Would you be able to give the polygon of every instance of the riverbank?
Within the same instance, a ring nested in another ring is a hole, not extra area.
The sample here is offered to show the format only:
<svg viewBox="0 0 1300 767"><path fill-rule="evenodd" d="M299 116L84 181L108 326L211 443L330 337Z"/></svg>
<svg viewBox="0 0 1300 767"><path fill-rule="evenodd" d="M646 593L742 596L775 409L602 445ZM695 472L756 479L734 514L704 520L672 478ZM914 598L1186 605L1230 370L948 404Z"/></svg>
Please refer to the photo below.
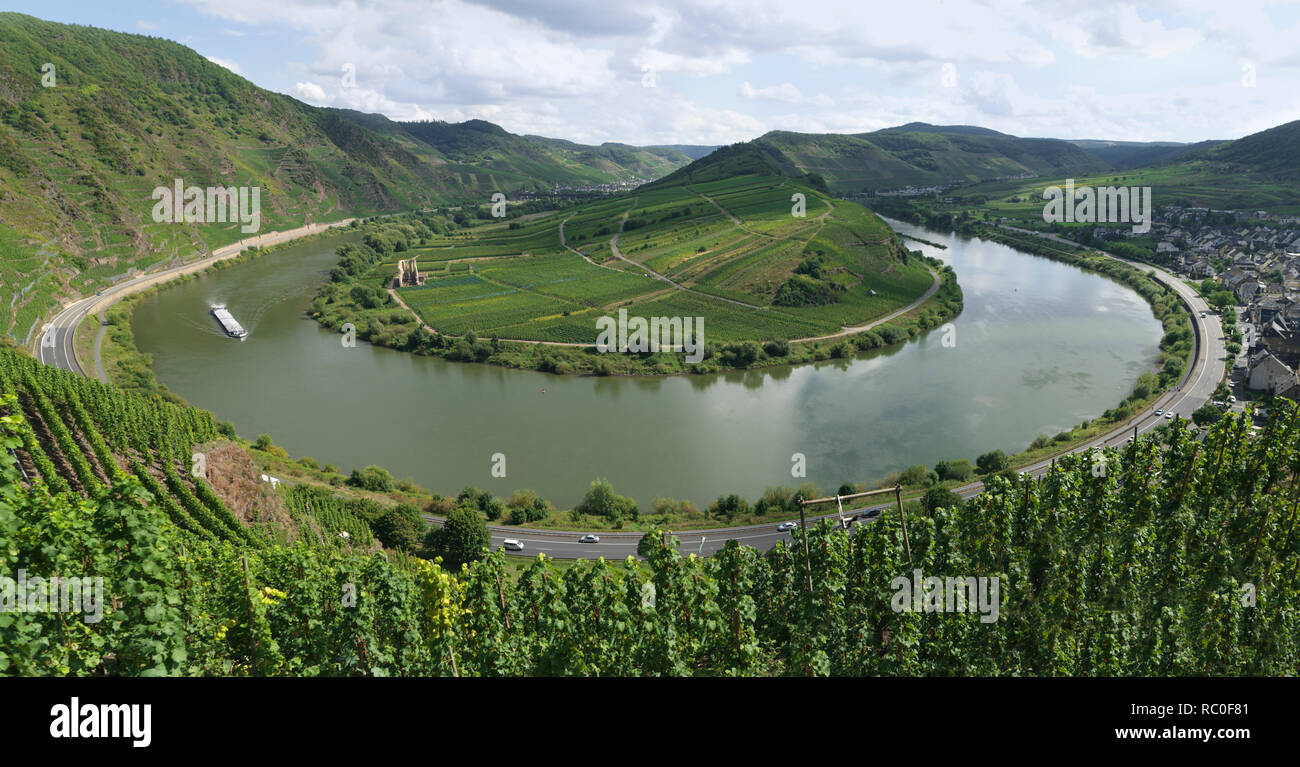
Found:
<svg viewBox="0 0 1300 767"><path fill-rule="evenodd" d="M433 326L389 284L396 271L394 259L404 255L402 249L391 255L366 246L340 250L340 264L313 300L309 314L325 327L339 332L350 324L358 338L377 346L457 362L473 362L503 367L566 375L658 377L680 375L707 375L731 371L786 367L853 357L859 353L896 347L957 317L962 311L962 294L955 272L942 261L911 251L904 255L924 267L933 282L909 304L894 307L867 321L819 335L793 338L766 333L752 339L708 342L711 316L705 312L703 356L692 363L683 352L601 353L593 343L542 340L479 335L472 331L458 334ZM400 230L401 221L384 222L379 230L367 229L367 242L382 250L385 240L402 240L402 248L415 248ZM463 271L466 280L481 279L472 262ZM517 292L501 285L502 296ZM731 311L725 303L717 305L716 311ZM595 324L586 336L596 339Z"/></svg>
<svg viewBox="0 0 1300 767"><path fill-rule="evenodd" d="M278 252L290 246L297 246L340 234L339 230L356 229L360 224L360 220L351 218L265 235L276 238L265 245L227 246L237 250L220 249L207 258L183 266L183 271L148 280L92 307L76 330L75 343L79 363L84 371L103 370L106 381L125 389L156 394L170 401L185 404L184 399L157 381L150 356L141 352L136 346L131 325L135 309L143 299L163 289L197 279L212 272L232 268ZM97 334L93 341L84 337L91 332Z"/></svg>
<svg viewBox="0 0 1300 767"><path fill-rule="evenodd" d="M263 260L151 295L133 324L141 349L157 356L157 378L195 403L231 420L240 434L269 433L293 455L310 455L343 467L340 480L353 468L374 463L444 494L473 483L506 500L516 489L533 488L560 510L573 509L593 478L605 476L649 517L657 498L689 499L701 513L720 496L734 495L756 504L766 488L791 482L791 453L808 456L808 480L828 491L847 483L858 488L916 464L969 459L998 446L1010 454L1038 441L1029 460L1067 447L1050 435L1099 435L1111 424L1091 422L1130 394L1134 376L1155 366L1160 327L1143 298L1111 281L998 245L912 230L915 235L949 243L951 264L976 287L952 329L880 352L812 365L695 376L626 379L544 375L495 366L455 364L364 344L340 346L338 336L303 320L315 283L337 263L332 240L274 260ZM205 311L209 302L227 302L252 331L248 341L235 344L217 333ZM488 457L499 452L509 457L509 479L488 474ZM712 514L670 516L674 525L720 524ZM926 469L914 490L931 488ZM588 526L565 518L549 524ZM731 518L745 517L728 502Z"/></svg>

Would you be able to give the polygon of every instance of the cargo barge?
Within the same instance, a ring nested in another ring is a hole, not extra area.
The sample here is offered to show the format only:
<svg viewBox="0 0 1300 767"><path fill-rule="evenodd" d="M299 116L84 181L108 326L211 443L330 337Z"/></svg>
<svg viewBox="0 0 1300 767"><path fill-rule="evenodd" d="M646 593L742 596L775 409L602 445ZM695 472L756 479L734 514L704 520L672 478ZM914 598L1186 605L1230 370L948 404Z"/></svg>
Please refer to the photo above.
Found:
<svg viewBox="0 0 1300 767"><path fill-rule="evenodd" d="M222 326L227 335L233 338L238 338L242 339L248 335L246 330L234 319L224 304L220 305L212 305L211 310L212 314Z"/></svg>

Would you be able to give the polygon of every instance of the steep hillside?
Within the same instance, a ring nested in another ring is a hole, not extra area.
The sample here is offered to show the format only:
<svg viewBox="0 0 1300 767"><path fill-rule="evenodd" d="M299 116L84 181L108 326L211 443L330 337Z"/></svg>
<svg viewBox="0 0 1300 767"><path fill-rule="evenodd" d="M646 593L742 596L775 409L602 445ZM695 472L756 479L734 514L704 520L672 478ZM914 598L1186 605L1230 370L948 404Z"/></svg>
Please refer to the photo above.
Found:
<svg viewBox="0 0 1300 767"><path fill-rule="evenodd" d="M1294 174L1300 170L1300 119L1198 152L1192 159L1230 163L1240 169L1266 174L1275 177L1294 178Z"/></svg>
<svg viewBox="0 0 1300 767"><path fill-rule="evenodd" d="M50 23L18 14L0 14L0 311L0 331L24 340L33 321L63 296L94 290L131 269L142 269L244 238L237 215L227 215L228 223L155 223L153 189L182 179L185 187L259 187L260 231L288 228L313 221L424 205L463 190L461 181L409 148L321 110L259 88L183 46L160 39ZM54 68L43 84L43 67L48 61Z"/></svg>
<svg viewBox="0 0 1300 767"><path fill-rule="evenodd" d="M245 203L252 213L251 189L258 189L256 231L265 232L331 219L466 201L484 201L494 192L657 177L689 162L685 155L669 150L644 150L612 144L596 147L514 136L488 123L402 125L377 115L317 108L260 88L184 46L157 38L48 22L15 13L0 13L0 333L23 342L59 300L97 290L134 270L144 270L252 235L253 217L230 213L219 222L155 221L155 188L224 187L249 188Z"/></svg>

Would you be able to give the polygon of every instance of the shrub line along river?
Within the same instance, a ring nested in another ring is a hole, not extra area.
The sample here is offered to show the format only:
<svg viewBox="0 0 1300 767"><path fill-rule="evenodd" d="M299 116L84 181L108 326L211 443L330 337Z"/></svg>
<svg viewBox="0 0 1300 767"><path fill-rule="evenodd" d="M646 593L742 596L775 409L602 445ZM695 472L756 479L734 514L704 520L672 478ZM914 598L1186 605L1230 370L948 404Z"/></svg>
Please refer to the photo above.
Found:
<svg viewBox="0 0 1300 767"><path fill-rule="evenodd" d="M793 453L806 455L807 479L833 492L841 483L875 479L914 464L973 457L994 448L1018 452L1040 434L1054 435L1095 417L1125 399L1139 374L1156 366L1161 328L1142 297L1110 279L999 244L890 221L897 231L947 246L909 245L953 265L964 294L964 311L955 321L955 345L945 347L940 329L894 349L813 365L711 375L646 378L562 376L421 357L361 343L350 349L304 314L334 260L333 249L355 233L321 238L160 290L142 299L132 318L137 347L152 355L157 378L196 406L208 408L248 437L267 432L295 457L307 455L347 470L373 463L449 495L470 484L507 497L514 489L533 488L561 508L576 504L593 478L604 476L647 509L656 496L691 500L700 505L733 491L755 500L765 487L806 481L791 475ZM242 342L225 337L207 310L223 302L250 334ZM491 476L495 453L506 456L506 477Z"/></svg>

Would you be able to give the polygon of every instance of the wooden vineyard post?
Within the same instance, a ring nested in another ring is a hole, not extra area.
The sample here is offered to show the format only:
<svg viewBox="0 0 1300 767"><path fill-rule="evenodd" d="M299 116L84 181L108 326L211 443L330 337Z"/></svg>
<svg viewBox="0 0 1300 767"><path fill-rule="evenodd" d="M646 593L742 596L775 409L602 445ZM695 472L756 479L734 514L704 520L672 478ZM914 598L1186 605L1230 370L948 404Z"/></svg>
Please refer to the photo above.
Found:
<svg viewBox="0 0 1300 767"><path fill-rule="evenodd" d="M912 560L910 552L910 543L907 530L905 513L901 497L901 482L894 487L898 510L899 510L905 546L905 551L910 565Z"/></svg>
<svg viewBox="0 0 1300 767"><path fill-rule="evenodd" d="M800 521L802 533L802 544L808 588L808 600L811 605L813 593L813 585L810 561L810 553L807 538L808 532L804 507L805 500L800 499L799 505Z"/></svg>

